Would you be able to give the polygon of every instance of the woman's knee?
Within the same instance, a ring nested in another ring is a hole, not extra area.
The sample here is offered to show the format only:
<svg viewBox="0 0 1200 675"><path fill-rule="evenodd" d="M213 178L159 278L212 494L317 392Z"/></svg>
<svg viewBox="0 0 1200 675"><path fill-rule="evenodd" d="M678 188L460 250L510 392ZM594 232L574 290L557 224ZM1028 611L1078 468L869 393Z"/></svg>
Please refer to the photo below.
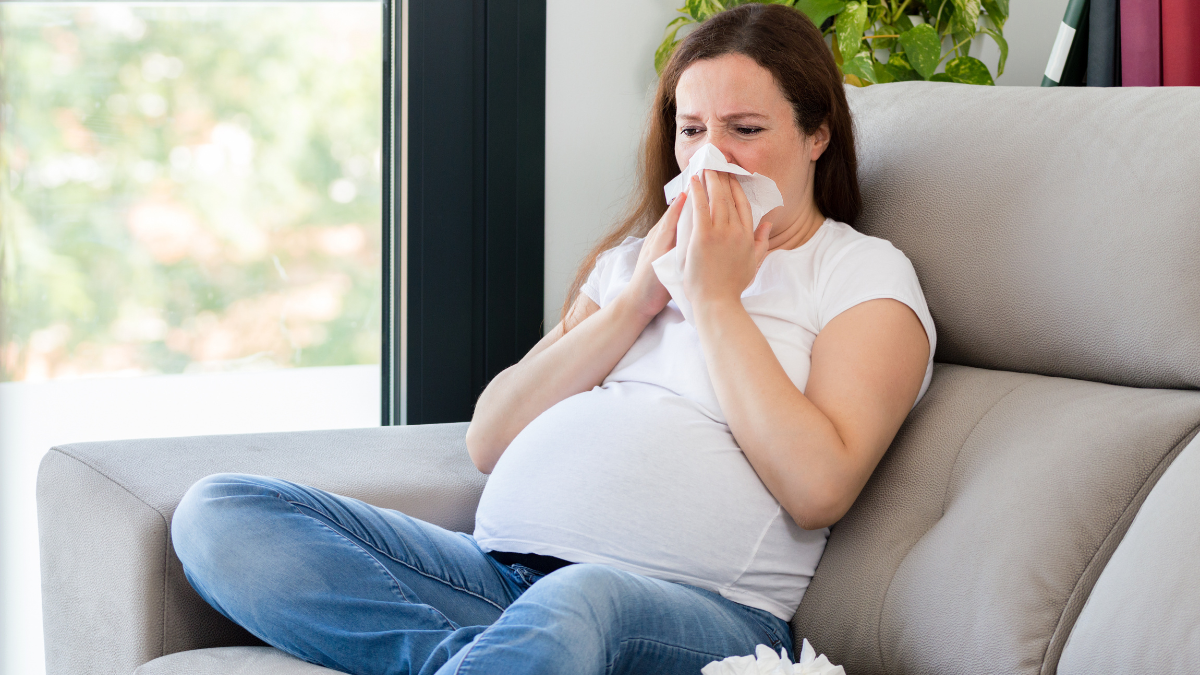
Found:
<svg viewBox="0 0 1200 675"><path fill-rule="evenodd" d="M214 548L225 548L241 544L234 541L239 535L254 529L246 526L262 515L264 500L242 499L238 497L269 497L273 495L269 479L257 476L225 473L207 476L191 486L180 501L171 519L171 539L176 552L186 568L202 566L211 555Z"/></svg>

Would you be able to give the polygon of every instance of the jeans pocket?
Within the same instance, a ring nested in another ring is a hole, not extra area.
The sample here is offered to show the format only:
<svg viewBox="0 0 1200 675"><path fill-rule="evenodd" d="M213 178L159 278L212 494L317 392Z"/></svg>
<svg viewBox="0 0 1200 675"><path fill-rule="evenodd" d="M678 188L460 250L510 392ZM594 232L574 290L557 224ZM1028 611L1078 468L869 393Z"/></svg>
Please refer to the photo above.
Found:
<svg viewBox="0 0 1200 675"><path fill-rule="evenodd" d="M790 625L766 611L748 607L743 607L744 611L749 614L758 626L760 626L770 641L770 645L777 653L780 648L785 647L789 650L789 657L794 658Z"/></svg>

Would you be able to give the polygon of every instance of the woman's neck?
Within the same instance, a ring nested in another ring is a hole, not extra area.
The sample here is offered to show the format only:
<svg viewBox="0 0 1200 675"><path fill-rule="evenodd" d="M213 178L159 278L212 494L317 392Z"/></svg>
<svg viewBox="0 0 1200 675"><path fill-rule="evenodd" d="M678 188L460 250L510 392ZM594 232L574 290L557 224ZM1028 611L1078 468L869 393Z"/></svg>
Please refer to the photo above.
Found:
<svg viewBox="0 0 1200 675"><path fill-rule="evenodd" d="M790 250L800 247L813 237L825 220L825 216L817 208L815 204L810 202L811 207L803 212L785 228L773 227L769 239L769 251L780 250Z"/></svg>

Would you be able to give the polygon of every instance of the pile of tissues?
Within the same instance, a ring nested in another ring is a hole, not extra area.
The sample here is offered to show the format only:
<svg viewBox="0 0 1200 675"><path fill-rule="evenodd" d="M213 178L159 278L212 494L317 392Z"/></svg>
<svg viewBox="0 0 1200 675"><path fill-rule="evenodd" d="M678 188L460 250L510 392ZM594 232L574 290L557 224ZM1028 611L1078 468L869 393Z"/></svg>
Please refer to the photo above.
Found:
<svg viewBox="0 0 1200 675"><path fill-rule="evenodd" d="M721 661L714 661L702 668L701 675L845 675L844 667L833 665L824 654L818 656L808 640L804 638L802 646L799 662L794 664L788 659L786 649L782 649L778 655L770 648L764 645L757 645L755 656L736 656L727 658Z"/></svg>

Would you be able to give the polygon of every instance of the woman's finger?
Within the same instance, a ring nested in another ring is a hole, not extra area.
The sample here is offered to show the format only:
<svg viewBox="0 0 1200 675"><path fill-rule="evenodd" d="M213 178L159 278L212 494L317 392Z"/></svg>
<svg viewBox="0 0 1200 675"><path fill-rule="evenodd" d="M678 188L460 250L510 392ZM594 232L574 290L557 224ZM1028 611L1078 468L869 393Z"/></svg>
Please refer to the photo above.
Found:
<svg viewBox="0 0 1200 675"><path fill-rule="evenodd" d="M661 236L665 237L669 237L669 244L665 250L669 250L675 246L677 229L678 224L683 207L688 198L688 192L683 190L670 205L662 221L662 231Z"/></svg>
<svg viewBox="0 0 1200 675"><path fill-rule="evenodd" d="M733 175L729 175L730 189L737 216L742 226L748 231L752 231L754 227L752 211L747 197L743 189L739 180Z"/></svg>
<svg viewBox="0 0 1200 675"><path fill-rule="evenodd" d="M762 219L754 232L754 248L756 264L756 268L761 264L769 251L769 241L772 225L769 221Z"/></svg>
<svg viewBox="0 0 1200 675"><path fill-rule="evenodd" d="M692 182L692 204L693 226L694 232L709 227L711 221L710 214L710 202L707 189L704 181L700 180L700 176L693 176L691 180ZM694 234L692 239L695 240Z"/></svg>
<svg viewBox="0 0 1200 675"><path fill-rule="evenodd" d="M731 211L732 199L729 193L727 181L728 174L711 170L705 170L705 182L708 188L712 224L719 226L725 222Z"/></svg>

